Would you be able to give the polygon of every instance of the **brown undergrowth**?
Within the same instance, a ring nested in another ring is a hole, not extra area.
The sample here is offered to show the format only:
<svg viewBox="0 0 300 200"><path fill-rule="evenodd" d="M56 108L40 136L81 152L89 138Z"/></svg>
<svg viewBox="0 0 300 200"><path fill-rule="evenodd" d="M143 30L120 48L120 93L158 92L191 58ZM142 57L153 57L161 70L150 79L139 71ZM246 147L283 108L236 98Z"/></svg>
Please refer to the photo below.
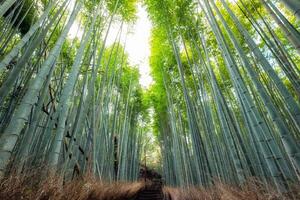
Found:
<svg viewBox="0 0 300 200"><path fill-rule="evenodd" d="M39 174L33 174L35 175L19 176L11 176L2 180L0 184L0 200L129 200L133 199L139 191L143 188L143 182L124 183L118 182L109 184L98 181L90 176L87 176L70 181L66 182L57 176L49 176L44 180L39 180L41 179Z"/></svg>
<svg viewBox="0 0 300 200"><path fill-rule="evenodd" d="M56 176L49 176L46 178L38 174L31 174L33 175L19 176L12 175L0 181L0 199L3 200L134 200L138 192L142 190L144 185L142 182L126 183L120 183L122 182L108 184L96 180L90 176L66 182ZM165 187L163 190L167 200L273 200L296 199L300 199L300 187L296 187L290 192L284 195L278 193L269 187L266 187L253 180L249 180L244 186L238 187L217 183L212 188L198 188L192 187L188 189L184 189Z"/></svg>
<svg viewBox="0 0 300 200"><path fill-rule="evenodd" d="M262 184L258 181L254 179L249 179L245 185L238 187L229 185L216 182L215 185L209 188L198 188L192 187L183 189L179 188L175 188L165 187L164 192L165 196L169 196L171 198L167 200L300 200L300 186L292 186L292 190L286 193L282 194L278 193L274 188L270 186L266 186Z"/></svg>

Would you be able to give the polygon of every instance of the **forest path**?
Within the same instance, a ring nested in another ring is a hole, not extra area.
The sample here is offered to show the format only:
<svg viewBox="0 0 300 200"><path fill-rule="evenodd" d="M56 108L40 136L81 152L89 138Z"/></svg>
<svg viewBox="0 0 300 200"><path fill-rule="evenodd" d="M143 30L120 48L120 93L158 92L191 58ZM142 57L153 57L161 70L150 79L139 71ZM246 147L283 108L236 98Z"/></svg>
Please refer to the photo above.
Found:
<svg viewBox="0 0 300 200"><path fill-rule="evenodd" d="M138 193L136 200L164 200L164 197L162 187L162 183L160 179L156 179L158 180L153 180L150 182L146 183L145 187Z"/></svg>

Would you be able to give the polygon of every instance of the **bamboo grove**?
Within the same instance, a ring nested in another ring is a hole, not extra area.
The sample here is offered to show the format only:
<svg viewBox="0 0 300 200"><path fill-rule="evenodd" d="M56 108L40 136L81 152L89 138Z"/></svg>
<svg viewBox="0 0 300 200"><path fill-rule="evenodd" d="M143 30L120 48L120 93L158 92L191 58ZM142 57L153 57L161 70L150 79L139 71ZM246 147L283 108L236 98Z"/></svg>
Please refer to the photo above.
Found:
<svg viewBox="0 0 300 200"><path fill-rule="evenodd" d="M102 181L137 181L140 165L144 160L147 141L146 132L151 130L159 145L161 155L160 170L167 185L186 187L193 185L210 186L217 180L226 183L241 185L254 176L264 183L274 185L281 193L289 190L290 186L300 181L300 78L300 1L293 0L112 0L1 0L0 8L0 178L12 173L21 174L41 167L45 173L55 172L68 179L80 174L91 172ZM126 38L130 31L130 25L136 20L137 4L142 4L146 9L152 22L151 50L150 65L154 82L149 89L142 89L138 67L130 65L126 47ZM112 45L106 44L114 25L119 27ZM70 33L78 36L70 38Z"/></svg>
<svg viewBox="0 0 300 200"><path fill-rule="evenodd" d="M111 25L115 19L130 20L127 15L122 16L121 8L131 9L133 2L126 3L119 1L72 1L56 1L38 2L25 0L16 2L13 9L6 11L9 3L14 1L5 1L1 6L1 11L9 13L1 23L2 28L1 39L1 52L3 56L1 63L1 125L0 170L1 176L13 169L20 173L25 172L39 166L44 165L70 178L74 175L74 170L82 172L89 170L106 181L121 180L135 180L137 176L140 153L141 135L141 128L136 122L141 116L141 88L138 81L138 72L136 68L129 66L128 57L125 51L125 45L120 40L122 34L126 34L126 29L120 26L118 34L112 46L107 47L106 41ZM68 33L76 20L81 20L80 25L85 30L81 39L76 38L71 41L68 37ZM17 24L13 23L19 16L21 8L26 4L30 4L31 13L36 10L36 17L25 14ZM15 30L22 24L22 20L31 20L32 24L24 35L15 34Z"/></svg>
<svg viewBox="0 0 300 200"><path fill-rule="evenodd" d="M286 191L291 183L299 182L299 44L299 16L295 14L299 11L300 2L292 1L282 1L289 5L293 3L292 10L282 12L286 7L278 2L265 0L258 1L250 0L229 1L221 0L212 1L206 0L191 1L187 0L169 1L156 1L146 0L147 8L154 25L152 36L152 54L150 60L155 83L152 87L150 97L154 99L155 119L155 130L161 142L163 170L167 184L177 186L201 185L208 186L214 184L214 180L236 184L242 184L250 177L259 177L261 181L274 183L279 191Z"/></svg>

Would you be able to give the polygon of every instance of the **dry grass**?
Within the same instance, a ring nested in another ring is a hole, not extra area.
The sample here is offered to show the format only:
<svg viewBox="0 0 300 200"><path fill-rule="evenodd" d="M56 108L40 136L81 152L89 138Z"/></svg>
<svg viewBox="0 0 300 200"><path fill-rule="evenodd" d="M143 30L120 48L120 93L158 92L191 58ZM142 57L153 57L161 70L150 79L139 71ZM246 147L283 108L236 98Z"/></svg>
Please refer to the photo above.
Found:
<svg viewBox="0 0 300 200"><path fill-rule="evenodd" d="M191 187L186 189L165 187L164 192L165 196L171 197L171 200L300 200L300 187L295 185L290 193L282 194L278 193L276 190L269 186L265 186L253 179L247 181L247 183L241 187L232 186L225 184L220 183L216 183L214 187L208 188L199 188Z"/></svg>
<svg viewBox="0 0 300 200"><path fill-rule="evenodd" d="M11 176L1 181L0 186L0 200L69 200L129 200L134 199L135 195L143 188L143 183L139 182L129 183L119 183L107 184L97 181L93 178L87 176L83 178L64 183L62 179L54 176L53 177L49 177L44 181L40 181L40 175L32 175L23 177L17 176Z"/></svg>
<svg viewBox="0 0 300 200"><path fill-rule="evenodd" d="M43 181L42 176L38 174L31 175L27 175L22 177L13 175L5 179L0 182L0 199L3 200L134 200L137 194L144 186L144 184L140 182L130 183L120 183L106 184L96 180L90 176L64 183L62 179L58 177L47 177L47 179ZM300 190L298 186L293 189L289 194L281 195L269 187L265 187L258 182L253 180L250 180L241 188L218 183L213 187L204 189L192 187L188 189L164 187L164 195L172 198L167 200L273 200L296 199L300 199Z"/></svg>

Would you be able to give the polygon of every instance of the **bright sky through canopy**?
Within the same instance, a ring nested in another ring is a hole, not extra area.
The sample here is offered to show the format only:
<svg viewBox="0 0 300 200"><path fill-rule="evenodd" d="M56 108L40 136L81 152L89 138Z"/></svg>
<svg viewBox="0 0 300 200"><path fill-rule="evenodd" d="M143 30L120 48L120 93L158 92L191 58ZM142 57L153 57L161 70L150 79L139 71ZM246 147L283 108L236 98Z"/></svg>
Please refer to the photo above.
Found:
<svg viewBox="0 0 300 200"><path fill-rule="evenodd" d="M137 66L139 69L141 77L140 78L140 83L142 87L146 89L150 86L153 81L152 77L150 75L149 56L150 58L150 45L151 27L151 23L146 12L145 8L138 4L137 20L129 29L130 33L127 36L125 49L129 56L129 61L132 66ZM107 46L112 45L114 43L119 30L120 24L115 22L111 28L109 36L108 35ZM128 27L124 26L123 34L124 36ZM124 40L124 37L121 38Z"/></svg>
<svg viewBox="0 0 300 200"><path fill-rule="evenodd" d="M137 15L137 20L134 25L130 25L130 32L127 36L126 45L125 49L129 56L129 61L132 66L138 66L140 73L140 83L143 88L147 89L152 84L153 80L150 74L149 58L150 56L150 45L151 27L151 23L148 17L147 13L145 9L142 5L138 4L137 6L138 10ZM115 41L120 27L120 23L116 22L112 25L107 41L107 46L112 45ZM79 28L79 23L75 22L72 27L68 37L73 38L77 36L80 37L83 35L83 30ZM127 31L127 25L125 25L123 29L122 36L122 43L124 43L126 31ZM73 0L70 6L70 8L74 6Z"/></svg>
<svg viewBox="0 0 300 200"><path fill-rule="evenodd" d="M144 88L148 88L151 84L153 81L152 77L150 75L149 57L150 55L150 43L151 27L151 23L147 15L147 13L145 9L139 4L138 6L137 21L133 28L132 33L133 34L129 34L126 47L129 57L131 64L137 65L139 67L140 75L141 75L140 79L140 83Z"/></svg>

